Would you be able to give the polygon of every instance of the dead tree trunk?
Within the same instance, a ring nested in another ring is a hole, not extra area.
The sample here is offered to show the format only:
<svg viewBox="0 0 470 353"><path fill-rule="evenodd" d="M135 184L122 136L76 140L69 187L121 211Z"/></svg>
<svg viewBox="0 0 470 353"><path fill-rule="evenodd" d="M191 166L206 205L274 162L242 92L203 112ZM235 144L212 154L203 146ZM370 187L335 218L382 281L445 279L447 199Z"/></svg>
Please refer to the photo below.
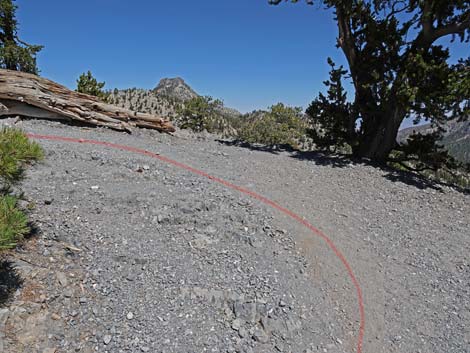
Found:
<svg viewBox="0 0 470 353"><path fill-rule="evenodd" d="M70 90L50 80L31 74L20 72L0 69L0 116L18 115L33 118L61 120L71 121L89 125L102 126L117 130L131 132L132 127L139 127L157 130L163 132L175 132L174 128L169 120L148 114L140 113L104 103L95 97Z"/></svg>

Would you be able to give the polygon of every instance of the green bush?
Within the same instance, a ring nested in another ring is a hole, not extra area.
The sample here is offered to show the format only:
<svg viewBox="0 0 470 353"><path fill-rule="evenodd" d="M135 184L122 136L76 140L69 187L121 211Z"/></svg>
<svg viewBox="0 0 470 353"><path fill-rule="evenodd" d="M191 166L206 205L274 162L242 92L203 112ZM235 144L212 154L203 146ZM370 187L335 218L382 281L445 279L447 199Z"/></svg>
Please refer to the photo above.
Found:
<svg viewBox="0 0 470 353"><path fill-rule="evenodd" d="M82 93L94 96L105 102L109 99L110 93L103 90L104 86L105 86L105 82L98 82L96 78L95 79L90 71L86 72L88 73L84 73L77 79L77 87L76 92Z"/></svg>
<svg viewBox="0 0 470 353"><path fill-rule="evenodd" d="M43 159L43 152L40 146L36 142L31 142L25 134L21 130L8 128L2 128L0 131L0 181L3 188L7 188L20 181L21 181L24 176L24 169L27 164L33 161Z"/></svg>
<svg viewBox="0 0 470 353"><path fill-rule="evenodd" d="M258 143L266 145L289 145L294 148L298 148L299 142L305 137L306 131L306 124L303 119L302 108L294 107L285 106L282 102L270 107L268 112L255 114L253 118L243 124L238 134L239 139L249 143Z"/></svg>
<svg viewBox="0 0 470 353"><path fill-rule="evenodd" d="M15 197L8 195L0 196L0 250L10 249L16 246L17 242L21 241L30 231L30 227L28 225L28 221L26 216L22 211L17 208L17 200Z"/></svg>
<svg viewBox="0 0 470 353"><path fill-rule="evenodd" d="M206 96L207 97L198 96L185 102L183 106L177 109L178 118L177 122L182 129L190 129L194 131L199 132L206 130L209 132L214 132L219 128L221 116L220 111L223 106L223 102L217 99L215 101L212 97Z"/></svg>
<svg viewBox="0 0 470 353"><path fill-rule="evenodd" d="M21 181L24 176L24 169L27 164L43 158L43 152L40 146L33 142L29 141L28 137L20 130L8 128L2 128L0 131L0 184L2 188L0 195L0 250L12 248L30 232L26 215L17 207L17 200L14 196L9 195L11 186Z"/></svg>

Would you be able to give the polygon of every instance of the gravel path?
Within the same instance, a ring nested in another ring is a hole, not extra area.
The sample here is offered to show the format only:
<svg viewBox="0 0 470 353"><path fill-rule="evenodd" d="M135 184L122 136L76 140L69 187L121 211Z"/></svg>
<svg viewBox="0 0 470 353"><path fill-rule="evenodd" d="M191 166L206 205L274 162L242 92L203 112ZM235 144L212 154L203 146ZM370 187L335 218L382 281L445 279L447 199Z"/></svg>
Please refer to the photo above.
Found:
<svg viewBox="0 0 470 353"><path fill-rule="evenodd" d="M41 140L46 152L46 161L32 170L24 186L27 197L38 206L31 211L42 234L14 254L13 259L25 282L5 308L0 309L0 326L5 327L4 351L9 352L317 352L352 352L356 350L359 321L356 293L343 265L322 240L284 215L246 196L200 177L147 157L97 146ZM211 136L194 136L180 132L175 137L142 130L130 135L99 129L87 129L40 121L25 121L20 124L28 132L99 140L128 145L156 152L262 194L295 212L325 232L345 255L358 278L364 293L366 324L363 352L470 352L470 262L470 213L469 196L447 188L420 188L392 178L388 172L367 166L283 152L277 154L232 146L215 141Z"/></svg>

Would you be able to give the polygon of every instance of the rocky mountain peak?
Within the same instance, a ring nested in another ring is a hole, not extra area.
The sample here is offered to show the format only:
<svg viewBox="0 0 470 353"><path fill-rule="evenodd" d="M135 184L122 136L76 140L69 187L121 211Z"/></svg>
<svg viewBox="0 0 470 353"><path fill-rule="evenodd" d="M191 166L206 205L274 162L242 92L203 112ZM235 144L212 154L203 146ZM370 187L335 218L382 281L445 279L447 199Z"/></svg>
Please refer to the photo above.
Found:
<svg viewBox="0 0 470 353"><path fill-rule="evenodd" d="M158 95L175 98L179 100L185 101L189 100L198 96L198 94L180 77L174 78L165 78L161 79L159 83L153 91Z"/></svg>

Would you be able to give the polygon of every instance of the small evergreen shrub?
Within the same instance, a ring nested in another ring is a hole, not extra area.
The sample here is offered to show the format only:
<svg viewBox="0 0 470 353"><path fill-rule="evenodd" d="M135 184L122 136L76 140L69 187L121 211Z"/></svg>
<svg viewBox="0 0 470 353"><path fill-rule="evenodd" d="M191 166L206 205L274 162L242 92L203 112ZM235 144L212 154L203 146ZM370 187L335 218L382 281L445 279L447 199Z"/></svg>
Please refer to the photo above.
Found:
<svg viewBox="0 0 470 353"><path fill-rule="evenodd" d="M24 174L25 166L33 161L40 160L43 158L43 152L40 146L36 142L31 142L25 134L21 130L8 128L2 128L0 131L0 182L3 184L2 187L8 187L22 180Z"/></svg>
<svg viewBox="0 0 470 353"><path fill-rule="evenodd" d="M223 102L217 99L215 101L212 97L206 96L207 97L198 96L184 103L184 105L177 107L178 120L177 122L182 129L190 129L196 132L201 132L205 130L209 132L217 132L216 130L220 128L221 122L221 116L220 111L223 106Z"/></svg>
<svg viewBox="0 0 470 353"><path fill-rule="evenodd" d="M27 218L23 212L17 208L17 200L15 197L8 195L2 195L0 198L0 250L4 250L12 248L27 235L30 231Z"/></svg>
<svg viewBox="0 0 470 353"><path fill-rule="evenodd" d="M276 145L289 145L294 148L298 148L301 141L305 138L306 130L306 124L303 118L302 109L297 107L290 107L279 103L269 108L268 112L256 114L252 120L245 122L239 131L238 136L240 140L250 143L258 143L271 146Z"/></svg>
<svg viewBox="0 0 470 353"><path fill-rule="evenodd" d="M32 162L43 158L43 152L40 146L36 142L31 142L23 132L17 129L5 128L0 129L0 183L1 187L0 200L0 250L12 248L30 232L26 215L17 207L17 198L11 195L10 188L14 185L20 182L24 176L24 172L26 165Z"/></svg>
<svg viewBox="0 0 470 353"><path fill-rule="evenodd" d="M109 99L110 93L103 90L104 86L105 86L105 82L98 82L96 78L92 75L91 71L86 72L88 73L84 73L77 79L77 87L76 92L82 93L94 96L105 102Z"/></svg>

